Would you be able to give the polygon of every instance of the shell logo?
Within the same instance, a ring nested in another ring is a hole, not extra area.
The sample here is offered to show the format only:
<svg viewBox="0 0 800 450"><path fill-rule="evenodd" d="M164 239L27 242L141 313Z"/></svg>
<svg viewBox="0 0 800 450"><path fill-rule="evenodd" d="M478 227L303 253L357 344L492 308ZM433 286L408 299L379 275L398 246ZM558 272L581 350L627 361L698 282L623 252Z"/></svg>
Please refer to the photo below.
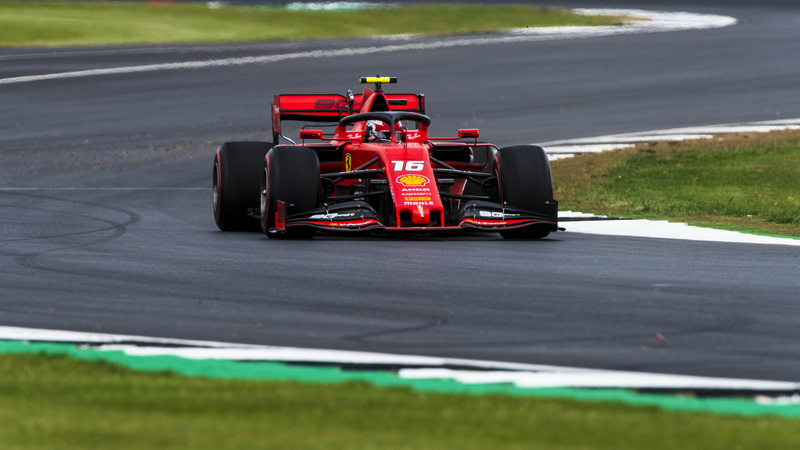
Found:
<svg viewBox="0 0 800 450"><path fill-rule="evenodd" d="M421 175L412 175L408 174L404 175L398 177L396 181L406 186L424 186L431 181L426 177Z"/></svg>

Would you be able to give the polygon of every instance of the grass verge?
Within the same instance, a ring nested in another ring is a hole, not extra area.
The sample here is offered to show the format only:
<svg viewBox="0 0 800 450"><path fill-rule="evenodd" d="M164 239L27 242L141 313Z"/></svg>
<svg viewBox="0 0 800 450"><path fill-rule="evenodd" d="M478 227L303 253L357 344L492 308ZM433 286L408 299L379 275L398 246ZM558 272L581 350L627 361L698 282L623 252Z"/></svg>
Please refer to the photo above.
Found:
<svg viewBox="0 0 800 450"><path fill-rule="evenodd" d="M154 4L139 2L44 2L0 1L0 47L102 45L173 43L218 43L296 40L402 34L438 35L485 32L513 28L577 25L619 25L624 18L605 16L582 16L564 10L511 5L497 6L438 4L364 9L351 11L296 11L283 8L225 6L214 8L195 3L176 3Z"/></svg>
<svg viewBox="0 0 800 450"><path fill-rule="evenodd" d="M752 233L800 237L800 129L762 133L721 135L709 140L639 144L634 148L579 156L552 162L555 195L563 209L634 218L664 219Z"/></svg>
<svg viewBox="0 0 800 450"><path fill-rule="evenodd" d="M749 417L671 412L652 407L633 407L620 404L497 395L442 394L399 388L379 388L360 382L332 384L271 381L226 380L181 376L165 372L137 372L114 364L77 360L63 355L9 354L0 357L0 447L18 449L55 448L225 448L428 449L540 448L563 449L668 449L791 448L798 440L796 420L771 417Z"/></svg>

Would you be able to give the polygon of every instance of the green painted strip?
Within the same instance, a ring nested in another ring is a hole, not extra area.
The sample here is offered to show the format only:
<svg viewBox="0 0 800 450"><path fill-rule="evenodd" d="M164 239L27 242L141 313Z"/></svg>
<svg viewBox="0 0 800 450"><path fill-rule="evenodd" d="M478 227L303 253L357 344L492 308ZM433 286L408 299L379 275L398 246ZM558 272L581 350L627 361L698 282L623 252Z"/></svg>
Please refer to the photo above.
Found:
<svg viewBox="0 0 800 450"><path fill-rule="evenodd" d="M462 384L453 380L433 379L429 380L405 379L391 372L381 371L348 371L335 367L302 366L275 362L245 362L226 360L197 360L171 356L130 356L121 351L108 351L57 343L32 343L21 341L0 341L0 354L33 353L68 356L83 360L108 362L121 365L134 370L154 372L167 371L186 376L273 381L294 381L314 383L331 383L364 382L381 387L404 387L426 392L484 395L492 394L578 400L583 401L617 402L637 406L654 406L673 411L704 412L750 416L772 415L789 418L800 418L800 404L778 405L761 404L752 399L740 398L716 398L706 399L683 395L667 395L643 394L628 390L612 389L546 388L522 388L509 384Z"/></svg>

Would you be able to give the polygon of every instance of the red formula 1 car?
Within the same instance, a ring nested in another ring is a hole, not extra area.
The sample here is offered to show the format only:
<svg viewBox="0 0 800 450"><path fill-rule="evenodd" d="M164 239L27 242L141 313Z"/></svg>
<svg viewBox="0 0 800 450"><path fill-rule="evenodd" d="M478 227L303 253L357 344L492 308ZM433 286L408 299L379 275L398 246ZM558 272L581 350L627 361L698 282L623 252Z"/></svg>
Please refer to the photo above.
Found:
<svg viewBox="0 0 800 450"><path fill-rule="evenodd" d="M221 230L259 229L268 236L310 238L318 231L343 232L430 232L472 230L498 232L505 238L541 239L557 229L557 202L553 197L549 162L541 146L524 145L501 148L479 141L478 129L459 129L457 137L432 137L427 133L431 120L425 113L425 97L421 94L398 94L382 92L382 84L395 83L397 79L388 77L364 77L359 82L375 84L375 89L366 88L362 95L276 95L272 107L273 142L227 142L219 147L214 158L213 181L213 204L215 220ZM281 129L284 120L331 123L332 133L306 127L299 132L302 143L298 144L283 136ZM281 137L291 144L278 144Z"/></svg>

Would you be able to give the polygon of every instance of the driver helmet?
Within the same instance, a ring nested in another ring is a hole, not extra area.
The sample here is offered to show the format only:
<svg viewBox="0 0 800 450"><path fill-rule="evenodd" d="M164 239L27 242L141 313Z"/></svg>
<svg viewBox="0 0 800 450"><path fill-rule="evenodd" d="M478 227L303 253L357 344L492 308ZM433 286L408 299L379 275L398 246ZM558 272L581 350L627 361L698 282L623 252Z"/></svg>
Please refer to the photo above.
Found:
<svg viewBox="0 0 800 450"><path fill-rule="evenodd" d="M389 126L383 122L378 120L367 120L366 125L366 132L365 134L369 142L373 142L383 140L391 140L391 131Z"/></svg>

